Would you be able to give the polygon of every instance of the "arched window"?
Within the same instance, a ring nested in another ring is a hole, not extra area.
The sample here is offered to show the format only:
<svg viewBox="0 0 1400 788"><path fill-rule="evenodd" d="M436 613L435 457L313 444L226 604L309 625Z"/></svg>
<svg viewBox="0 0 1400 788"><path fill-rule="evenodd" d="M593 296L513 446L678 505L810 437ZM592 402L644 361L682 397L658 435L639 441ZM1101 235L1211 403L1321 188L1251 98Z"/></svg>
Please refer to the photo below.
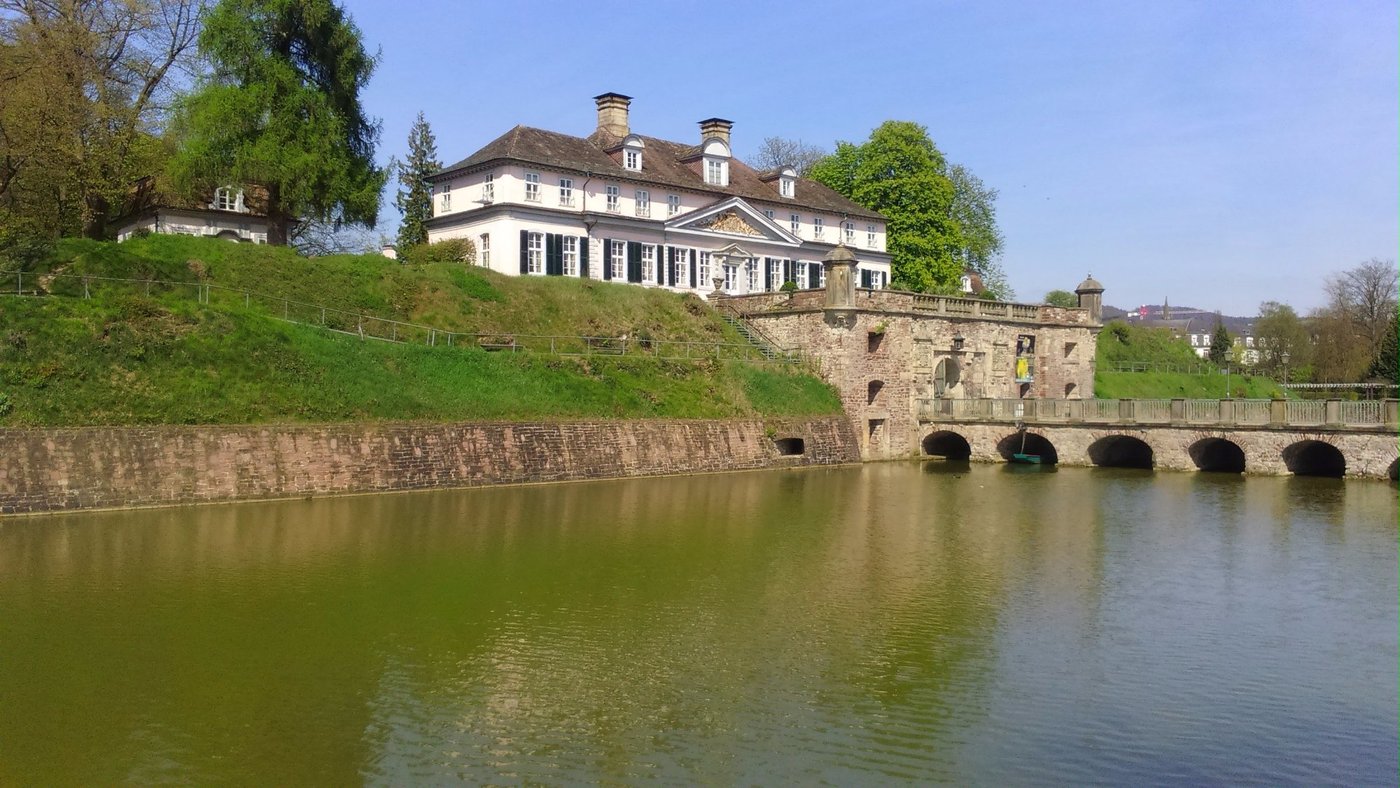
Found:
<svg viewBox="0 0 1400 788"><path fill-rule="evenodd" d="M625 169L633 171L641 171L643 167L643 153L645 146L643 140L635 135L630 135L623 141L623 165Z"/></svg>
<svg viewBox="0 0 1400 788"><path fill-rule="evenodd" d="M718 138L712 138L704 142L703 149L703 173L705 182L712 185L725 186L729 185L728 168L730 153L728 145Z"/></svg>
<svg viewBox="0 0 1400 788"><path fill-rule="evenodd" d="M783 167L780 173L779 180L779 188L781 196L788 198L795 198L795 192L796 170L790 167Z"/></svg>
<svg viewBox="0 0 1400 788"><path fill-rule="evenodd" d="M242 192L231 186L224 186L215 190L214 199L211 207L216 210L233 211L242 211Z"/></svg>

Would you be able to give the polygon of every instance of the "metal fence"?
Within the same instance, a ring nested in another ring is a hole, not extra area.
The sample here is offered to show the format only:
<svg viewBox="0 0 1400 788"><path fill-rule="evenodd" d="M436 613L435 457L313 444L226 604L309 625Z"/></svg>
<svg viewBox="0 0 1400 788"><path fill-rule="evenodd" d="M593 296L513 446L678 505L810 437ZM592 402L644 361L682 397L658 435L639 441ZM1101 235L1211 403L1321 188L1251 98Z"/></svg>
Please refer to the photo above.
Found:
<svg viewBox="0 0 1400 788"><path fill-rule="evenodd" d="M364 339L432 346L478 348L488 351L541 353L559 356L638 357L666 360L733 360L795 364L801 361L797 355L766 353L757 345L613 336L534 335L509 332L462 332L296 300L281 296L201 282L122 278L75 274L41 274L0 270L0 294L22 296L92 298L95 294L121 292L146 296L170 296L188 298L210 307L256 309L276 319Z"/></svg>

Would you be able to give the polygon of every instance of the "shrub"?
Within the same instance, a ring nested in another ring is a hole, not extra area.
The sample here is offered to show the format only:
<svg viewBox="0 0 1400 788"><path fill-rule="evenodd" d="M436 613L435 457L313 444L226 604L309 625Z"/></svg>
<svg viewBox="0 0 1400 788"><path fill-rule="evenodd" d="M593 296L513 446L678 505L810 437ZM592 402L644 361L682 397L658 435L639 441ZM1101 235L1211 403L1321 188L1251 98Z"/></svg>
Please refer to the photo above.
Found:
<svg viewBox="0 0 1400 788"><path fill-rule="evenodd" d="M453 238L434 243L416 245L405 250L402 255L405 262L410 264L453 263L474 264L476 259L476 251L472 241L464 238Z"/></svg>
<svg viewBox="0 0 1400 788"><path fill-rule="evenodd" d="M0 269L27 271L35 270L40 262L48 258L53 248L52 240L45 235L37 223L25 220L11 220L0 224Z"/></svg>
<svg viewBox="0 0 1400 788"><path fill-rule="evenodd" d="M793 280L789 279L782 284L780 291L789 293L796 291L798 288L797 283Z"/></svg>

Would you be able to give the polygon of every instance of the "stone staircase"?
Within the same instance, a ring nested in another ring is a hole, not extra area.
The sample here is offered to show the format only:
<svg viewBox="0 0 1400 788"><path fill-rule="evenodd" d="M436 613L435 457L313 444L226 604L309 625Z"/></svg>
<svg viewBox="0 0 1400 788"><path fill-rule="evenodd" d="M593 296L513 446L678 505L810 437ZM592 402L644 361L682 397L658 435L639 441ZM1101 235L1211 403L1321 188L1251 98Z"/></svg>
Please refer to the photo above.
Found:
<svg viewBox="0 0 1400 788"><path fill-rule="evenodd" d="M796 354L779 349L765 336L741 317L729 309L720 309L718 314L725 323L735 328L746 340L750 344L757 348L768 361L796 361Z"/></svg>

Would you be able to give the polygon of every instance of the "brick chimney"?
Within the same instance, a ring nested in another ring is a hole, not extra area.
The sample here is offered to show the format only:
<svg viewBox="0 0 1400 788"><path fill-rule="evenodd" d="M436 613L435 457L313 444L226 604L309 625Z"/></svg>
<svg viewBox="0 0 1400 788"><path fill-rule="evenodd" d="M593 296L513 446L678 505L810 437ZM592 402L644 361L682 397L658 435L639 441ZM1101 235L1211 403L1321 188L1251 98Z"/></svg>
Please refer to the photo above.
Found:
<svg viewBox="0 0 1400 788"><path fill-rule="evenodd" d="M630 133L629 122L629 109L631 97L616 93L609 92L596 96L595 100L597 108L597 131L619 138L625 137Z"/></svg>
<svg viewBox="0 0 1400 788"><path fill-rule="evenodd" d="M705 140L712 138L719 138L728 146L732 147L730 141L733 122L722 118L709 118L699 122L702 145Z"/></svg>

